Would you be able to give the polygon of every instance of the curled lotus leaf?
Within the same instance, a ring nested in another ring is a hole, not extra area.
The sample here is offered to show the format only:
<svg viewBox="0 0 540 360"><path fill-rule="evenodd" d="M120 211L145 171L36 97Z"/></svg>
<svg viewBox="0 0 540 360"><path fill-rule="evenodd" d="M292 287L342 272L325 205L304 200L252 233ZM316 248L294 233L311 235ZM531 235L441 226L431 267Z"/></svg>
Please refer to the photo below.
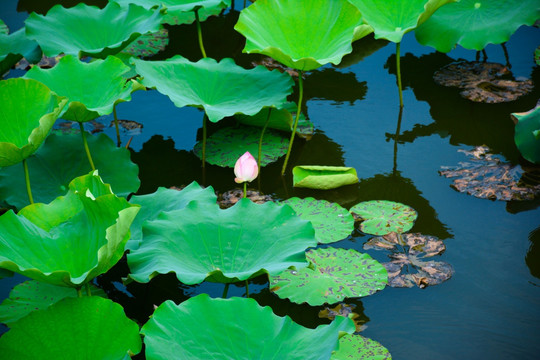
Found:
<svg viewBox="0 0 540 360"><path fill-rule="evenodd" d="M352 249L320 248L306 252L306 257L311 263L309 267L301 269L288 269L279 274L270 277L270 290L276 293L281 298L286 298L295 303L307 303L313 306L321 305L326 303L331 304L341 301L346 298L367 296L385 288L387 281L387 271L382 265L367 254L363 254Z"/></svg>
<svg viewBox="0 0 540 360"><path fill-rule="evenodd" d="M70 8L65 8L59 4L52 7L45 16L31 13L25 22L26 26L26 36L37 41L46 56L55 56L62 53L80 57L88 55L93 57L102 58L118 53L136 38L142 34L158 31L160 27L161 14L160 9L152 9L148 10L136 5L132 4L126 9L111 1L102 9L82 3Z"/></svg>
<svg viewBox="0 0 540 360"><path fill-rule="evenodd" d="M17 215L11 209L0 217L0 267L16 272L33 279L55 285L70 287L79 287L108 270L118 262L124 253L124 247L129 237L129 228L140 207L130 204L124 199L113 194L109 185L104 184L98 174L95 172L75 179L69 185L69 190L66 195L58 198L48 204L36 203L21 209Z"/></svg>
<svg viewBox="0 0 540 360"><path fill-rule="evenodd" d="M294 197L281 202L292 207L300 218L310 221L313 225L318 243L326 244L342 240L349 236L354 229L354 220L352 215L344 208L338 204L323 200L317 200L310 197L303 199Z"/></svg>
<svg viewBox="0 0 540 360"><path fill-rule="evenodd" d="M5 299L0 305L0 322L9 325L24 317L34 311L44 309L61 300L68 297L78 297L77 293L75 289L52 285L46 283L33 280L29 280L15 286L9 295L9 298ZM106 293L101 289L90 283L91 295L94 296L107 297ZM83 296L87 295L85 290Z"/></svg>
<svg viewBox="0 0 540 360"><path fill-rule="evenodd" d="M374 0L351 0L351 3L357 7L362 14L362 20L373 28L376 39L385 39L396 43L400 43L405 33L412 31L427 20L442 6L458 0L388 0L384 1Z"/></svg>
<svg viewBox="0 0 540 360"><path fill-rule="evenodd" d="M142 345L138 325L126 316L122 306L110 300L96 296L86 297L79 298L66 298L43 310L36 311L10 325L11 329L0 338L0 353L7 359L27 360L36 359L78 359L82 358L97 359L127 359L132 354L136 354L141 351Z"/></svg>
<svg viewBox="0 0 540 360"><path fill-rule="evenodd" d="M522 25L532 25L540 16L540 6L537 0L508 1L504 0L461 0L442 7L421 26L415 32L416 38L421 44L431 46L442 52L449 52L458 44L465 48L480 51L488 44L499 44L508 41L511 35Z"/></svg>
<svg viewBox="0 0 540 360"><path fill-rule="evenodd" d="M301 268L308 265L304 251L308 248L317 245L312 225L308 221L300 219L289 206L272 203L256 204L247 199L243 199L229 209L221 210L216 203L213 207L194 201L182 209L160 213L156 220L146 222L143 226L143 240L138 248L128 254L128 263L131 270L130 277L139 282L147 282L157 275L174 272L179 280L186 284L198 284L205 280L216 282L228 283L248 279L265 273L276 274L292 266Z"/></svg>
<svg viewBox="0 0 540 360"><path fill-rule="evenodd" d="M430 257L442 254L446 248L443 241L434 236L424 235L417 233L400 234L396 233L391 233L383 236L371 238L363 246L364 250L374 249L377 250L391 250L395 251L398 247L406 247L411 255L424 257Z"/></svg>
<svg viewBox="0 0 540 360"><path fill-rule="evenodd" d="M143 77L141 81L143 85L157 89L161 93L169 97L177 107L192 106L203 108L210 121L217 122L225 117L240 114L253 115L259 112L264 106L273 106L280 107L286 102L286 98L292 91L293 81L291 77L278 71L270 71L261 66L248 70L236 65L232 59L224 58L219 62L210 58L204 58L194 63L178 55L163 61L148 61L133 59L132 62L135 66L137 73Z"/></svg>
<svg viewBox="0 0 540 360"><path fill-rule="evenodd" d="M258 159L258 150L261 133L261 129L257 127L247 126L240 126L238 127L228 127L220 129L208 137L206 144L206 162L215 165L223 167L234 167L238 158L248 151L253 155L255 159ZM264 134L262 145L260 166L262 167L274 162L287 153L289 139L285 134L271 129L267 129ZM194 147L194 152L197 157L202 158L202 142L198 142Z"/></svg>
<svg viewBox="0 0 540 360"><path fill-rule="evenodd" d="M164 28L156 32L151 33L142 35L135 40L125 48L122 52L134 56L142 58L151 56L155 55L166 48L169 43L168 30Z"/></svg>
<svg viewBox="0 0 540 360"><path fill-rule="evenodd" d="M374 200L360 203L353 206L350 211L353 215L361 220L360 226L360 230L365 233L375 235L385 235L392 232L401 233L409 231L413 226L418 214L414 209L406 205L400 203L384 200Z"/></svg>
<svg viewBox="0 0 540 360"><path fill-rule="evenodd" d="M457 87L461 89L460 95L465 98L475 102L493 103L497 103L513 101L524 95L528 94L533 90L534 86L530 79L522 80L513 80L511 72L504 65L496 63L460 61L445 66L435 73L433 78L436 83L444 86Z"/></svg>
<svg viewBox="0 0 540 360"><path fill-rule="evenodd" d="M122 75L130 70L121 60L113 56L108 57L104 60L97 60L88 64L70 55L61 58L56 66L50 69L43 69L39 67L34 67L26 73L25 77L37 80L48 86L51 90L60 95L68 98L69 102L61 116L63 119L81 122L89 121L103 115L107 115L113 112L114 106L118 103L131 100L131 93L136 90L141 89L141 85L134 81L126 81Z"/></svg>
<svg viewBox="0 0 540 360"><path fill-rule="evenodd" d="M494 155L489 153L489 148L483 146L479 146L470 151L461 150L457 150L469 156L470 161L466 162L460 162L458 166L454 167L444 167L439 171L440 175L450 178L455 178L451 186L458 191L472 195L479 198L508 201L515 200L532 200L540 194L540 183L534 180L535 176L531 173L525 172L521 166L504 162Z"/></svg>
<svg viewBox="0 0 540 360"><path fill-rule="evenodd" d="M359 181L356 170L351 167L325 166L317 165L304 165L302 166L295 166L293 169L293 186L298 187L314 189L327 190L337 188L342 186L355 184Z"/></svg>
<svg viewBox="0 0 540 360"><path fill-rule="evenodd" d="M81 143L80 133L68 134L53 132L47 138L44 143L33 156L27 160L34 201L44 203L51 202L57 197L65 194L72 179L90 172L91 168ZM93 155L94 162L105 182L110 183L115 195L127 197L131 193L137 191L140 185L138 166L131 161L129 150L122 147L118 148L106 134L92 135L87 134L88 145ZM26 194L26 184L23 175L22 163L0 169L0 199L4 199L7 203L20 209L29 203Z"/></svg>
<svg viewBox="0 0 540 360"><path fill-rule="evenodd" d="M243 51L247 53L258 53L267 55L291 68L306 71L312 70L328 63L339 64L343 56L351 52L353 39L358 40L354 36L355 29L361 22L361 14L352 4L344 0L327 1L323 0L300 1L294 0L259 0L250 6L242 10L238 21L234 28L246 38L246 44Z"/></svg>
<svg viewBox="0 0 540 360"><path fill-rule="evenodd" d="M388 285L392 287L412 287L416 285L420 288L437 285L451 278L454 272L453 267L448 263L440 261L424 261L415 255L403 253L393 253L389 255L392 261L381 264L386 268L388 275Z"/></svg>
<svg viewBox="0 0 540 360"><path fill-rule="evenodd" d="M359 335L348 334L340 338L339 343L339 349L332 354L329 360L347 360L360 359L383 360L391 360L392 358L390 352L386 348L376 341Z"/></svg>
<svg viewBox="0 0 540 360"><path fill-rule="evenodd" d="M524 158L529 161L540 165L540 104L534 109L524 113L511 113L512 117L517 121L515 128L514 140L517 147Z"/></svg>
<svg viewBox="0 0 540 360"><path fill-rule="evenodd" d="M57 118L66 104L68 99L53 94L49 88L38 81L17 78L0 81L0 101L2 105L2 111L0 115L0 167L5 167L19 163L35 153L47 136Z"/></svg>
<svg viewBox="0 0 540 360"><path fill-rule="evenodd" d="M178 305L169 300L161 304L147 323L142 327L147 359L178 360L180 353L183 360L213 359L220 360L234 359L239 360L260 359L316 360L329 359L333 350L337 348L338 340L342 333L352 333L355 327L349 319L340 317L328 325L321 325L314 329L306 328L297 324L288 316L282 317L275 315L269 306L261 307L255 300L248 298L212 299L206 294L201 294Z"/></svg>

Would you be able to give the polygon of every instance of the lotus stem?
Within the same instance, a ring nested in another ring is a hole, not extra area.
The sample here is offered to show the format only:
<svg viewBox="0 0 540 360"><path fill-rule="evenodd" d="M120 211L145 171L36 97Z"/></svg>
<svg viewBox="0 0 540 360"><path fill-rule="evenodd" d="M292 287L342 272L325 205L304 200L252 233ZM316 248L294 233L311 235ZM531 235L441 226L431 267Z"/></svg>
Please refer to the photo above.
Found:
<svg viewBox="0 0 540 360"><path fill-rule="evenodd" d="M400 107L401 109L404 105L403 106L402 86L401 78L400 59L400 42L396 42L396 62L397 76L399 93Z"/></svg>
<svg viewBox="0 0 540 360"><path fill-rule="evenodd" d="M242 183L244 184L243 194L243 198L246 198L247 196L247 182Z"/></svg>
<svg viewBox="0 0 540 360"><path fill-rule="evenodd" d="M404 108L400 107L396 132L394 139L394 145L393 174L395 175L397 171L397 160L398 142L398 138L400 133L400 129L402 120L403 109Z"/></svg>
<svg viewBox="0 0 540 360"><path fill-rule="evenodd" d="M501 46L503 50L506 62L506 67L507 65L508 69L511 69L511 64L510 64L508 52L505 43L501 43Z"/></svg>
<svg viewBox="0 0 540 360"><path fill-rule="evenodd" d="M486 49L482 49L482 53L484 57L483 62L486 62L488 57L487 58L487 54L485 50Z"/></svg>
<svg viewBox="0 0 540 360"><path fill-rule="evenodd" d="M476 51L476 61L479 62L480 58L480 51Z"/></svg>
<svg viewBox="0 0 540 360"><path fill-rule="evenodd" d="M245 281L246 293L246 297L249 298L249 284L247 278Z"/></svg>
<svg viewBox="0 0 540 360"><path fill-rule="evenodd" d="M117 139L117 146L120 147L121 143L119 128L117 115L116 108L116 103L113 107L113 113L115 126Z"/></svg>
<svg viewBox="0 0 540 360"><path fill-rule="evenodd" d="M27 192L30 204L34 204L33 198L31 190L29 174L26 160L25 158L22 162L25 175L25 179Z"/></svg>
<svg viewBox="0 0 540 360"><path fill-rule="evenodd" d="M269 122L272 110L272 109L270 106L268 113L266 121L261 133L258 149L258 154L257 163L259 171L260 173L261 168L262 148L262 143L264 135L265 132Z"/></svg>
<svg viewBox="0 0 540 360"><path fill-rule="evenodd" d="M283 176L285 172L287 166L291 151L295 135L297 128L299 117L301 112L301 108L303 99L303 71L301 70L298 77L299 92L299 96L296 115L288 149L285 160L282 170L281 175Z"/></svg>
<svg viewBox="0 0 540 360"><path fill-rule="evenodd" d="M97 170L96 169L94 165L90 151L88 145L85 132L84 127L82 122L79 122L80 130L84 146L89 162L93 171Z"/></svg>
<svg viewBox="0 0 540 360"><path fill-rule="evenodd" d="M244 2L243 7L246 8L246 0L244 0Z"/></svg>
<svg viewBox="0 0 540 360"><path fill-rule="evenodd" d="M91 291L89 283L88 282L86 283L85 284L86 295L89 297L91 296Z"/></svg>
<svg viewBox="0 0 540 360"><path fill-rule="evenodd" d="M81 287L77 287L76 289L78 297L81 298L83 297L81 289Z"/></svg>
<svg viewBox="0 0 540 360"><path fill-rule="evenodd" d="M229 283L226 283L224 289L222 296L222 298L227 298L227 295L229 287Z"/></svg>
<svg viewBox="0 0 540 360"><path fill-rule="evenodd" d="M199 10L198 8L194 10L195 14L197 29L199 46L202 54L203 58L206 58L207 56L204 48L202 36L202 32L200 23L198 11Z"/></svg>
<svg viewBox="0 0 540 360"><path fill-rule="evenodd" d="M206 154L206 150L207 130L207 116L205 112L203 119L203 130L202 149L202 168L205 169Z"/></svg>

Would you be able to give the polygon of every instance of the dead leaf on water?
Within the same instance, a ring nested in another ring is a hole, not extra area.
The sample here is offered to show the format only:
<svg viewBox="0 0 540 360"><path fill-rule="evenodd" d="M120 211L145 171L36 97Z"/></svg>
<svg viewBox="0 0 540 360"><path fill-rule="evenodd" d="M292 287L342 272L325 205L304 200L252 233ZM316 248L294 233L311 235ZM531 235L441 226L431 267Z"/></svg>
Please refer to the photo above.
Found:
<svg viewBox="0 0 540 360"><path fill-rule="evenodd" d="M228 208L232 206L238 202L243 196L243 190L239 189L235 189L225 192L218 196L218 202L219 206L223 209ZM246 193L247 197L252 201L256 203L261 204L269 201L273 201L273 198L269 195L265 195L258 191L248 189Z"/></svg>
<svg viewBox="0 0 540 360"><path fill-rule="evenodd" d="M368 327L364 324L367 324L367 320L359 315L358 313L354 312L356 305L352 304L340 303L338 305L332 308L327 307L319 312L318 317L321 318L326 318L332 320L334 320L336 316L348 317L354 321L356 329L355 332L359 332L364 330Z"/></svg>

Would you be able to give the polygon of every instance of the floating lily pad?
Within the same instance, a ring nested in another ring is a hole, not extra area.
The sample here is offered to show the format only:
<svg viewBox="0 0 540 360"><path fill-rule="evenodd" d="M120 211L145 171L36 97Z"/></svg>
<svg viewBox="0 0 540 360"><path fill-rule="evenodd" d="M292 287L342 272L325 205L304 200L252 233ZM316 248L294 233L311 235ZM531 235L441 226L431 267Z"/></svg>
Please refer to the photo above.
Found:
<svg viewBox="0 0 540 360"><path fill-rule="evenodd" d="M114 2L109 2L102 10L95 6L89 6L83 3L78 3L75 7L65 8L59 4L52 7L45 16L31 13L25 22L26 26L26 33L29 38L37 41L46 56L55 56L62 53L81 57L87 55L94 57L103 58L117 53L142 34L159 31L162 15L159 8L148 10L132 4L126 9Z"/></svg>
<svg viewBox="0 0 540 360"><path fill-rule="evenodd" d="M261 59L257 59L251 62L251 65L256 66L261 65L265 67L270 70L276 69L281 72L287 72L290 76L297 79L300 75L298 70L288 67L267 56L263 56ZM303 78L305 78L305 74L303 74Z"/></svg>
<svg viewBox="0 0 540 360"><path fill-rule="evenodd" d="M246 37L246 44L243 51L247 53L258 53L267 55L291 68L307 71L315 69L327 63L339 64L343 56L352 51L352 43L355 29L361 22L361 14L352 4L344 0L335 0L331 1L323 0L300 1L294 0L259 0L250 6L242 10L238 21L234 28Z"/></svg>
<svg viewBox="0 0 540 360"><path fill-rule="evenodd" d="M242 199L244 194L242 189L235 189L233 190L227 191L219 195L218 202L220 208L224 209L228 208L232 206ZM248 188L246 192L246 197L253 202L258 204L262 204L270 201L274 201L271 195L265 195L260 192L255 190L251 190Z"/></svg>
<svg viewBox="0 0 540 360"><path fill-rule="evenodd" d="M417 212L412 208L406 205L400 203L384 200L373 200L359 203L353 206L349 211L363 222L360 223L360 230L365 233L375 235L385 235L392 232L403 233L408 231L412 228L417 217Z"/></svg>
<svg viewBox="0 0 540 360"><path fill-rule="evenodd" d="M281 202L292 207L300 218L310 221L314 226L316 239L320 243L326 244L342 240L349 236L354 229L354 220L352 215L344 208L338 204L323 200L317 200L310 197L303 199L294 197Z"/></svg>
<svg viewBox="0 0 540 360"><path fill-rule="evenodd" d="M57 96L48 88L38 81L17 78L0 81L0 101L2 105L2 111L0 115L0 167L10 166L19 163L34 153L44 141L57 118L67 102L66 98Z"/></svg>
<svg viewBox="0 0 540 360"><path fill-rule="evenodd" d="M0 267L22 274L36 280L67 287L78 287L107 271L120 260L124 252L124 247L129 237L129 228L140 206L130 205L124 198L119 198L111 192L110 186L103 183L97 172L74 179L69 185L67 195L53 200L50 204L36 203L23 208L17 215L11 210L0 216Z"/></svg>
<svg viewBox="0 0 540 360"><path fill-rule="evenodd" d="M540 194L540 184L537 182L531 182L527 181L528 176L519 165L514 165L504 162L500 159L489 153L489 148L482 146L478 146L471 151L459 150L471 158L469 162L460 162L458 167L444 167L439 173L443 176L450 178L456 178L453 182L452 187L460 192L463 192L479 198L508 201L515 200L531 200Z"/></svg>
<svg viewBox="0 0 540 360"><path fill-rule="evenodd" d="M306 165L302 166L295 166L293 169L293 186L297 187L326 190L343 186L358 183L359 180L355 169L351 167L319 166L319 165Z"/></svg>
<svg viewBox="0 0 540 360"><path fill-rule="evenodd" d="M387 282L387 271L382 265L367 254L363 254L351 249L320 248L306 252L306 257L311 263L309 267L301 269L288 269L277 275L270 276L270 290L276 293L281 298L287 298L293 302L298 303L306 302L310 305L315 306L327 303L331 304L341 301L346 298L368 296L384 288Z"/></svg>
<svg viewBox="0 0 540 360"><path fill-rule="evenodd" d="M91 170L81 140L80 134L63 134L54 132L48 136L43 145L34 155L27 160L34 199L37 202L47 203L62 195L67 191L70 181L78 176L86 174ZM138 190L140 183L138 176L138 166L130 160L130 151L124 148L118 148L106 134L91 136L87 133L87 139L89 147L92 152L95 165L104 181L110 184L116 195L125 197ZM22 163L0 169L0 198L4 200L9 204L20 209L28 203L23 172Z"/></svg>
<svg viewBox="0 0 540 360"><path fill-rule="evenodd" d="M122 53L126 53L140 58L149 57L155 55L166 48L169 43L168 30L164 28L156 32L151 33L142 35L135 40L122 51Z"/></svg>
<svg viewBox="0 0 540 360"><path fill-rule="evenodd" d="M133 321L127 318L122 307L110 300L93 296L78 298L66 298L44 310L37 311L10 325L11 329L0 338L0 352L5 359L29 360L34 359L78 359L82 358L97 359L113 359L117 360L129 358L129 354L136 354L140 352L142 347L138 325Z"/></svg>
<svg viewBox="0 0 540 360"><path fill-rule="evenodd" d="M361 359L372 360L390 360L392 359L391 355L387 349L379 343L371 339L358 335L348 334L340 338L339 343L339 350L335 351L330 358L330 360L344 360L348 359L353 360Z"/></svg>
<svg viewBox="0 0 540 360"><path fill-rule="evenodd" d="M9 298L5 299L0 305L0 322L9 325L22 318L34 311L45 309L63 299L67 297L77 297L77 293L75 289L52 285L34 280L29 280L15 286L9 295ZM94 296L107 297L106 293L101 289L90 283L91 295ZM86 296L86 291L82 291L83 295Z"/></svg>
<svg viewBox="0 0 540 360"><path fill-rule="evenodd" d="M465 48L480 51L488 44L498 44L506 42L515 31L522 25L532 25L540 16L540 8L537 0L508 1L504 0L461 0L442 7L421 26L415 32L416 38L421 44L431 46L442 52L449 52L458 44Z"/></svg>
<svg viewBox="0 0 540 360"><path fill-rule="evenodd" d="M140 282L147 282L157 275L175 272L178 279L185 284L196 284L205 280L226 283L244 280L266 273L276 274L292 266L301 267L307 266L304 250L317 245L312 224L299 218L289 206L272 203L256 204L247 199L243 199L231 208L224 210L195 202L191 202L183 209L160 213L156 220L146 222L143 226L143 240L139 248L128 254L128 263L131 270L130 277Z"/></svg>
<svg viewBox="0 0 540 360"><path fill-rule="evenodd" d="M238 158L248 151L257 159L258 157L258 149L261 132L261 128L244 126L223 128L215 132L207 139L206 148L206 162L217 166L233 168ZM262 144L262 158L259 166L265 166L276 161L287 152L289 139L283 134L268 128L265 132ZM198 142L194 148L195 155L202 159L202 142Z"/></svg>
<svg viewBox="0 0 540 360"><path fill-rule="evenodd" d="M442 254L446 248L443 241L433 236L418 234L420 233L404 234L390 233L390 234L379 237L372 238L365 243L363 248L366 250L371 249L381 250L383 249L392 251L405 246L408 250L409 254L417 256L421 255L423 257L430 257Z"/></svg>
<svg viewBox="0 0 540 360"><path fill-rule="evenodd" d="M434 79L437 84L445 86L457 87L463 89L460 93L461 96L472 101L488 103L496 103L513 101L522 96L531 92L534 86L531 80L512 80L511 73L504 65L495 63L461 61L456 63L448 64L434 74Z"/></svg>
<svg viewBox="0 0 540 360"><path fill-rule="evenodd" d="M516 122L514 140L517 147L524 158L529 161L535 163L540 164L540 106L538 106L534 109L525 113L514 113L510 114L518 121Z"/></svg>
<svg viewBox="0 0 540 360"><path fill-rule="evenodd" d="M359 315L358 313L354 312L356 305L352 304L339 303L338 305L333 308L325 307L325 309L320 311L318 315L319 318L325 318L333 320L338 316L347 317L355 322L355 332L359 332L365 330L366 326L365 325L366 320Z"/></svg>
<svg viewBox="0 0 540 360"><path fill-rule="evenodd" d="M282 317L275 315L270 307L261 307L255 300L247 298L213 299L206 294L201 294L178 305L169 300L161 304L140 331L144 336L147 359L177 360L180 353L185 360L213 359L218 360L279 359L296 360L329 359L332 352L337 346L340 332L352 333L355 328L349 319L340 317L328 325L321 325L314 329L305 328L295 323L288 316Z"/></svg>

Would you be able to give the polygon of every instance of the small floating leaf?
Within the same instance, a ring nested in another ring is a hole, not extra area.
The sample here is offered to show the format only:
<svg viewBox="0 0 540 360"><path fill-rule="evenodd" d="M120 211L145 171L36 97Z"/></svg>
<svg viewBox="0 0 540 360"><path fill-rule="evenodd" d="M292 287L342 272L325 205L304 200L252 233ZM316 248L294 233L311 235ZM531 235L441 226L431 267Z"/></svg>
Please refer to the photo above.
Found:
<svg viewBox="0 0 540 360"><path fill-rule="evenodd" d="M540 165L540 138L539 134L540 130L540 105L534 109L525 113L514 113L510 114L518 121L516 122L514 140L517 147L524 158L529 161Z"/></svg>
<svg viewBox="0 0 540 360"><path fill-rule="evenodd" d="M398 244L400 247L407 246L409 253L416 256L429 257L442 254L446 248L443 241L433 236L423 235L419 233L410 234L403 234L391 233L380 237L372 238L365 243L363 248L366 250L371 249L379 250L383 249L390 250L396 250Z"/></svg>
<svg viewBox="0 0 540 360"><path fill-rule="evenodd" d="M384 200L374 200L360 203L351 207L350 212L359 217L362 221L360 224L360 230L365 233L375 235L385 235L392 232L403 233L408 231L412 228L417 217L417 212L412 208L406 205L400 203Z"/></svg>
<svg viewBox="0 0 540 360"><path fill-rule="evenodd" d="M295 187L299 187L326 190L357 183L359 180L355 169L351 167L320 166L316 165L305 165L303 166L295 166L293 169L293 183Z"/></svg>
<svg viewBox="0 0 540 360"><path fill-rule="evenodd" d="M332 354L330 360L353 360L357 359L376 360L390 360L392 359L391 355L387 349L379 343L371 339L358 335L348 334L340 338L339 343L339 349Z"/></svg>

